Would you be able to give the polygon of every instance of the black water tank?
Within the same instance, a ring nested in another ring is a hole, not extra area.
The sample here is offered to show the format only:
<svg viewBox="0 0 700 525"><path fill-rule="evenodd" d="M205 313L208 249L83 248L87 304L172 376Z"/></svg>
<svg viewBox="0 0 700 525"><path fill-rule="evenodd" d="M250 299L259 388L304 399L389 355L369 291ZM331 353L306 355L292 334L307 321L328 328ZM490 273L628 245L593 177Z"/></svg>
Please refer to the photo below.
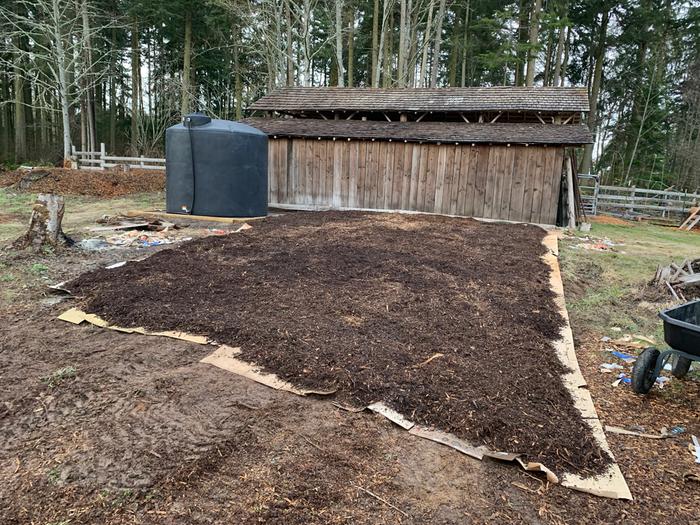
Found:
<svg viewBox="0 0 700 525"><path fill-rule="evenodd" d="M236 122L212 119L200 113L185 116L182 123L168 128L166 132L166 207L168 212L173 213L228 217L254 217L267 215L267 136L255 128Z"/></svg>

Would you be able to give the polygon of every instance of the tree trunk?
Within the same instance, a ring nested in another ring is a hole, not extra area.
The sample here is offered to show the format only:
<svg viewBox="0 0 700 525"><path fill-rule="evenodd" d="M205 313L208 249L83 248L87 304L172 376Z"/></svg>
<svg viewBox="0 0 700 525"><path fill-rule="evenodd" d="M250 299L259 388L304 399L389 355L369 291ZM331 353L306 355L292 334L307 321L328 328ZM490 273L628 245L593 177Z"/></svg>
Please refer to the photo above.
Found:
<svg viewBox="0 0 700 525"><path fill-rule="evenodd" d="M467 0L465 8L462 49L461 72L461 80L460 84L464 88L467 84L467 74L468 54L469 34L470 8L471 1Z"/></svg>
<svg viewBox="0 0 700 525"><path fill-rule="evenodd" d="M461 35L458 30L459 26L459 20L455 12L454 23L450 38L450 48L448 64L448 82L449 86L453 87L457 86L457 75L460 37Z"/></svg>
<svg viewBox="0 0 700 525"><path fill-rule="evenodd" d="M407 43L408 35L407 35L409 24L407 20L408 19L407 6L407 0L400 0L399 41L398 58L397 69L397 87L405 87L405 76L407 47L408 47Z"/></svg>
<svg viewBox="0 0 700 525"><path fill-rule="evenodd" d="M379 20L380 12L379 8L380 0L374 0L373 5L372 36L371 63L371 83L372 87L378 87L378 72L379 42Z"/></svg>
<svg viewBox="0 0 700 525"><path fill-rule="evenodd" d="M602 17L599 29L598 40L595 52L595 62L589 95L590 111L588 115L588 127L595 136L597 124L597 107L602 81L602 70L605 57L608 24L609 20L609 11L604 11ZM584 152L579 172L587 174L591 172L592 166L593 144L586 144L584 148Z"/></svg>
<svg viewBox="0 0 700 525"><path fill-rule="evenodd" d="M90 34L90 27L87 0L82 0L81 11L83 34L85 49L83 69L90 73L85 73L83 79L85 87L86 99L85 103L86 107L86 122L87 140L89 151L97 151L97 144L95 114L95 104L94 87L92 79L92 50Z"/></svg>
<svg viewBox="0 0 700 525"><path fill-rule="evenodd" d="M342 19L343 7L343 0L335 0L335 44L337 72L337 87L345 87L345 71L343 61L343 37L342 33L343 23Z"/></svg>
<svg viewBox="0 0 700 525"><path fill-rule="evenodd" d="M542 6L542 0L535 0L533 10L530 18L529 35L529 46L526 79L526 86L534 86L535 69L537 54L540 15Z"/></svg>
<svg viewBox="0 0 700 525"><path fill-rule="evenodd" d="M52 0L53 29L53 44L56 50L59 93L61 105L63 140L63 160L64 166L68 166L70 162L71 148L70 121L70 101L69 103L70 92L67 74L65 50L61 28L61 18L59 6L59 0Z"/></svg>
<svg viewBox="0 0 700 525"><path fill-rule="evenodd" d="M351 88L354 84L354 35L355 13L351 7L348 12L348 20L347 61L347 85Z"/></svg>
<svg viewBox="0 0 700 525"><path fill-rule="evenodd" d="M27 151L26 126L24 91L24 80L21 72L20 59L19 55L15 60L14 77L14 150L15 162L21 162L26 159Z"/></svg>
<svg viewBox="0 0 700 525"><path fill-rule="evenodd" d="M10 105L0 105L0 159L4 160L8 160L10 156L10 128L11 124L10 109ZM4 100L11 100L10 88L9 85L10 81L8 72L2 71L2 90L1 95Z"/></svg>
<svg viewBox="0 0 700 525"><path fill-rule="evenodd" d="M235 118L239 121L242 117L242 101L243 95L242 78L240 62L240 41L241 33L239 28L236 28L236 40L233 48L234 66L235 70L234 74L235 108Z"/></svg>
<svg viewBox="0 0 700 525"><path fill-rule="evenodd" d="M66 236L62 230L61 224L64 213L64 197L53 194L39 194L33 207L28 231L13 243L13 248L18 249L29 248L39 253L44 247L53 248L63 245L69 245L73 242Z"/></svg>
<svg viewBox="0 0 700 525"><path fill-rule="evenodd" d="M293 49L292 26L291 8L290 5L291 0L285 0L285 4L286 40L286 82L287 86L294 86L294 70Z"/></svg>
<svg viewBox="0 0 700 525"><path fill-rule="evenodd" d="M446 0L440 0L438 13L436 21L436 26L433 51L430 87L434 88L437 87L440 59L442 36L442 31L445 13L445 8Z"/></svg>
<svg viewBox="0 0 700 525"><path fill-rule="evenodd" d="M569 59L570 42L571 36L571 31L570 27L566 27L566 35L564 49L564 56L562 61L560 81L558 86L564 86Z"/></svg>
<svg viewBox="0 0 700 525"><path fill-rule="evenodd" d="M394 24L394 16L393 9L390 9L388 21L384 25L384 36L385 42L383 58L383 71L382 86L385 88L391 87L393 79L392 70L394 51L394 34L393 30ZM393 3L392 1L391 7L393 7Z"/></svg>
<svg viewBox="0 0 700 525"><path fill-rule="evenodd" d="M551 77L553 57L552 58L553 50L554 34L553 30L549 30L547 37L547 44L545 50L545 65L543 79L543 86L549 86Z"/></svg>
<svg viewBox="0 0 700 525"><path fill-rule="evenodd" d="M183 59L182 87L181 98L181 117L187 114L191 111L190 104L190 86L192 43L192 15L190 10L188 9L185 15L184 42Z"/></svg>
<svg viewBox="0 0 700 525"><path fill-rule="evenodd" d="M373 71L373 82L372 87L379 87L379 82L381 74L382 68L383 55L385 55L386 39L386 27L388 19L388 9L390 0L384 0L383 7L381 30L379 40L379 44L377 52L376 68Z"/></svg>
<svg viewBox="0 0 700 525"><path fill-rule="evenodd" d="M139 103L141 95L140 82L140 40L138 22L134 21L132 25L131 34L131 83L132 90L131 113L131 155L138 155L139 150L138 139L139 127L140 107Z"/></svg>
<svg viewBox="0 0 700 525"><path fill-rule="evenodd" d="M559 86L562 72L562 62L565 44L566 32L568 24L566 25L561 25L567 17L568 11L568 2L564 2L559 21L560 25L558 33L558 40L555 53L554 68L552 84L554 87Z"/></svg>
<svg viewBox="0 0 700 525"><path fill-rule="evenodd" d="M427 20L423 38L423 43L422 56L419 77L419 86L423 87L427 86L428 82L427 78L428 74L428 56L432 29L435 0L430 0Z"/></svg>
<svg viewBox="0 0 700 525"><path fill-rule="evenodd" d="M519 3L517 40L516 51L515 85L520 86L524 85L525 81L525 70L527 59L526 47L528 35L528 27L530 16L528 9L530 0L520 0Z"/></svg>

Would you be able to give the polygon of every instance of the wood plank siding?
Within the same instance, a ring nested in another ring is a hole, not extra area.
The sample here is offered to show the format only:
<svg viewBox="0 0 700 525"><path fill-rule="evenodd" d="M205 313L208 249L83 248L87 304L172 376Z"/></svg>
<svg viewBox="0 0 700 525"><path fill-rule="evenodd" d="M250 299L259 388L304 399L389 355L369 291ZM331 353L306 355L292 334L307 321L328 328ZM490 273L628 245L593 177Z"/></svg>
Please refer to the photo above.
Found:
<svg viewBox="0 0 700 525"><path fill-rule="evenodd" d="M298 138L269 138L269 204L331 207L341 208L386 209L428 212L548 224L555 223L560 187L564 150L562 146L485 145L453 144L425 144L405 142L310 139Z"/></svg>

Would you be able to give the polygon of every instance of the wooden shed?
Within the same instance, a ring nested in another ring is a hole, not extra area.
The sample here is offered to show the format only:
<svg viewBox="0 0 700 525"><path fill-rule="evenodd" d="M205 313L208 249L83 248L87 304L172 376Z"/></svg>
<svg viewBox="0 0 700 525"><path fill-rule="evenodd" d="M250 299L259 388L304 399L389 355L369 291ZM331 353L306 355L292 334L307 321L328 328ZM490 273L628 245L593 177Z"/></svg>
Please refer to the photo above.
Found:
<svg viewBox="0 0 700 525"><path fill-rule="evenodd" d="M251 109L264 113L264 117L251 117L244 121L269 135L269 205L293 208L326 207L341 209L408 210L547 224L554 224L557 218L566 149L591 142L591 133L582 123L583 114L589 110L586 90L576 88L533 88L498 87L492 88L396 89L340 88L287 88L276 91L254 103Z"/></svg>

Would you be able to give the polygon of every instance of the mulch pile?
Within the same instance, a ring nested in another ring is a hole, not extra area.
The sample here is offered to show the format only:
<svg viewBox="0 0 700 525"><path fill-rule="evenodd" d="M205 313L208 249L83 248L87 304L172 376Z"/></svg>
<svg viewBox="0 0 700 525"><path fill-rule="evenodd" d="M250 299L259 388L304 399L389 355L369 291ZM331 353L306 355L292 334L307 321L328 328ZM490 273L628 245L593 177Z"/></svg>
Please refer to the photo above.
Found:
<svg viewBox="0 0 700 525"><path fill-rule="evenodd" d="M42 192L56 193L66 195L81 195L103 197L115 197L132 194L163 191L165 184L165 176L163 171L133 169L129 171L111 171L77 170L58 168L38 168L31 170L22 170L0 173L0 187L11 187L17 190L37 193Z"/></svg>
<svg viewBox="0 0 700 525"><path fill-rule="evenodd" d="M331 213L295 213L256 222L253 229L227 236L199 239L115 269L89 272L68 284L85 309L121 326L142 326L155 330L180 330L208 336L219 342L242 347L242 357L304 388L337 389L335 400L361 407L380 399L419 424L432 426L497 450L523 453L558 472L597 473L610 463L610 457L599 448L559 377L566 371L549 343L558 338L562 322L549 287L549 267L541 260L543 229L527 225L484 224L471 220L440 217L335 212Z"/></svg>

